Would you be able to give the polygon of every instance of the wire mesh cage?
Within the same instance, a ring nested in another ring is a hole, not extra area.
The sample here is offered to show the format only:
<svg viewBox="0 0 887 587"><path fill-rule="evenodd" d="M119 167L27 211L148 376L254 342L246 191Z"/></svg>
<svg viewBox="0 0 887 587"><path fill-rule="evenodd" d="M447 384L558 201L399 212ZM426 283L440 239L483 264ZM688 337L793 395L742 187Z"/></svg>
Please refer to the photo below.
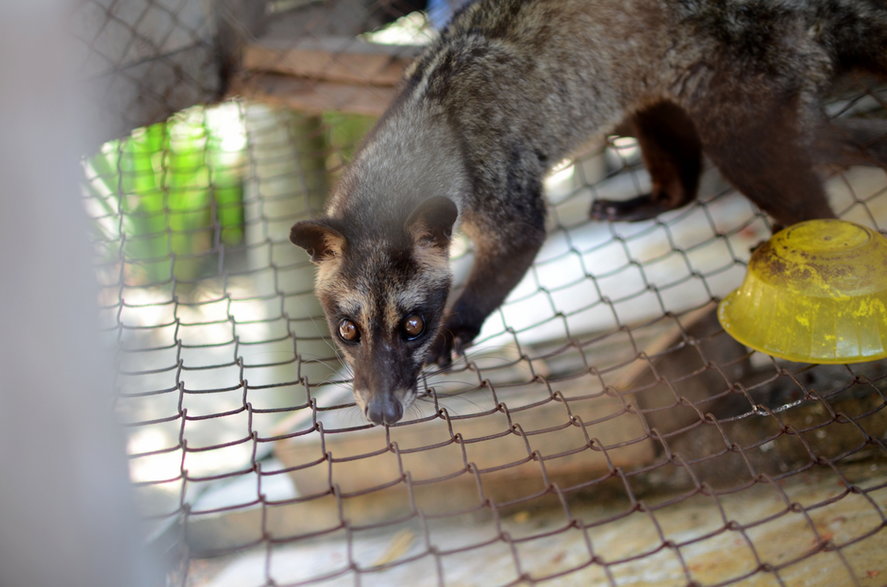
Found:
<svg viewBox="0 0 887 587"><path fill-rule="evenodd" d="M527 276L486 323L474 346L448 370L423 374L420 399L395 426L372 426L356 406L313 290L314 266L287 238L293 222L321 214L325 196L373 123L392 100L404 69L434 35L448 5L402 0L279 0L264 2L161 0L90 0L77 7L84 75L96 89L108 129L95 153L83 160L83 202L92 220L102 325L116 359L116 408L125 427L132 482L152 539L176 565L168 584L219 586L323 584L676 584L883 584L887 579L886 364L814 365L785 362L746 348L724 333L714 314L715 303L740 284L752 249L771 234L771 221L708 168L697 202L642 223L593 222L586 213L594 199L626 199L650 189L634 137L615 134L587 145L547 176L548 238ZM859 167L831 174L826 183L837 215L881 231L887 230L887 180L882 169ZM885 116L885 90L861 81L831 97L829 115ZM473 255L470 243L458 236L451 250L456 283L464 279Z"/></svg>

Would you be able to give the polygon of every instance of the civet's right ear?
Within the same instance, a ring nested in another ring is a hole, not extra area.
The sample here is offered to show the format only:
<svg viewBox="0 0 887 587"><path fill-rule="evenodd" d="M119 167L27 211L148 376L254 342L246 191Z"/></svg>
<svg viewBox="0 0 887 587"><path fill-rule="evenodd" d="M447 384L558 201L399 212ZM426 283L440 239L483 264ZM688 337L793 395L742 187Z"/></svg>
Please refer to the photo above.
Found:
<svg viewBox="0 0 887 587"><path fill-rule="evenodd" d="M320 263L330 258L341 255L346 245L346 240L343 234L329 223L323 220L314 220L310 221L301 221L294 224L291 229L290 236L291 242L307 251L314 263Z"/></svg>

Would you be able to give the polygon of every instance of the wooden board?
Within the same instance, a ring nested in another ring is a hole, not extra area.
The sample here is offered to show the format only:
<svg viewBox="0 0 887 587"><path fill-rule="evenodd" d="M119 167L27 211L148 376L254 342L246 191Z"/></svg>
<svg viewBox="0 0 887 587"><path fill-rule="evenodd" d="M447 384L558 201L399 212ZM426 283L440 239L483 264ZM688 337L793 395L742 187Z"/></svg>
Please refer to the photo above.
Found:
<svg viewBox="0 0 887 587"><path fill-rule="evenodd" d="M275 444L275 451L302 496L322 494L335 485L339 494L372 502L388 493L405 493L404 473L408 476L416 502L426 514L475 507L483 498L502 503L543 491L547 483L558 482L561 487L574 486L605 475L615 467L635 467L652 459L654 451L641 418L630 409L623 398L593 389L592 377L576 381L582 389L560 391L569 400L555 399L533 403L509 398L501 409L466 418L436 419L385 429L381 427L301 436ZM426 487L432 491L425 501L419 491ZM439 489L446 486L445 496Z"/></svg>
<svg viewBox="0 0 887 587"><path fill-rule="evenodd" d="M241 77L232 84L229 94L272 104L283 106L307 113L319 113L327 111L334 111L375 116L380 116L392 101L396 92L395 87L373 86L362 86L343 83L319 81L270 73L256 73Z"/></svg>
<svg viewBox="0 0 887 587"><path fill-rule="evenodd" d="M248 43L244 48L241 69L232 82L227 94L280 105L311 113L333 111L380 116L392 101L406 69L422 48L417 46L389 45L372 44L353 37L306 37L298 39L284 39L277 36L267 36Z"/></svg>
<svg viewBox="0 0 887 587"><path fill-rule="evenodd" d="M420 51L421 47L372 44L352 37L329 37L317 38L307 37L300 40L271 38L258 39L245 47L242 68L247 71L270 72L311 79L355 84L359 85L394 86L399 83L406 68Z"/></svg>

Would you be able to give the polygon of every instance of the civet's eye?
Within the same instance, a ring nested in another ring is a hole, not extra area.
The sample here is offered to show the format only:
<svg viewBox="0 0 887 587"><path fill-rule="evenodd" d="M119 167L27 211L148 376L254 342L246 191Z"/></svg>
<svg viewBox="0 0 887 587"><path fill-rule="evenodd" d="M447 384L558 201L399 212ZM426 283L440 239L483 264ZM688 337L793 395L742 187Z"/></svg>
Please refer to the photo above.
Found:
<svg viewBox="0 0 887 587"><path fill-rule="evenodd" d="M338 324L338 328L337 329L339 338L345 342L350 343L357 343L360 339L360 332L358 326L352 321L348 319L341 319Z"/></svg>
<svg viewBox="0 0 887 587"><path fill-rule="evenodd" d="M402 323L403 331L407 340L414 340L423 334L425 330L425 323L422 317L416 314L411 314L404 319Z"/></svg>

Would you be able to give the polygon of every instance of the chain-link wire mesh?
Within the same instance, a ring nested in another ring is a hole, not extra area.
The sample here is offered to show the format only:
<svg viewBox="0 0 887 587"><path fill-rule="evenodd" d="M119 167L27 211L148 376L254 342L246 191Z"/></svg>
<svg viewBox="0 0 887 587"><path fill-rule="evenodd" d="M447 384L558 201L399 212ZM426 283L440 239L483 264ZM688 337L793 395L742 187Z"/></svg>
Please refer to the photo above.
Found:
<svg viewBox="0 0 887 587"><path fill-rule="evenodd" d="M887 579L886 365L882 362L833 366L786 363L751 350L724 334L713 313L716 302L741 283L751 249L770 235L770 220L708 170L697 202L644 223L590 222L586 211L596 198L625 199L650 187L633 138L611 135L559 165L546 180L550 235L529 274L485 325L474 347L447 372L423 375L423 396L395 427L371 427L357 408L313 292L313 265L287 239L292 222L320 214L325 195L363 136L393 96L403 70L433 33L421 11L425 3L390 0L285 1L91 0L79 6L86 79L97 87L113 138L84 161L84 203L93 220L104 332L116 352L118 413L127 428L131 476L142 513L177 564L170 585L429 584L668 584L883 584ZM887 181L881 169L852 168L827 179L832 205L840 217L887 231ZM857 84L833 99L830 114L884 116L884 91ZM457 238L452 251L456 280L463 279L472 257L468 242Z"/></svg>

